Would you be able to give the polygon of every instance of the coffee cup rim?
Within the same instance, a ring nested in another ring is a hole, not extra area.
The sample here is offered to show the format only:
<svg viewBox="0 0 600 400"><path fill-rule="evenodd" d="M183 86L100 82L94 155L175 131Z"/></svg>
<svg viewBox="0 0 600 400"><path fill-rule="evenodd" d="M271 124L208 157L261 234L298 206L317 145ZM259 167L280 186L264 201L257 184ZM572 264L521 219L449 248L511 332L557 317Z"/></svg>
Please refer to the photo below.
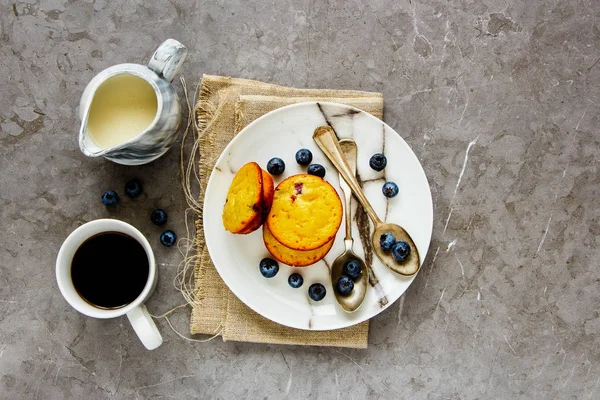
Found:
<svg viewBox="0 0 600 400"><path fill-rule="evenodd" d="M104 319L118 317L127 313L144 302L152 291L157 271L154 254L149 242L143 234L131 224L115 219L96 219L83 224L70 233L62 244L57 256L56 265L56 277L59 289L64 298L74 309L87 316ZM73 256L82 243L94 236L104 232L119 232L131 236L141 244L145 251L148 258L149 274L144 288L134 301L123 307L115 309L106 309L95 307L82 298L74 287L71 276L71 266Z"/></svg>

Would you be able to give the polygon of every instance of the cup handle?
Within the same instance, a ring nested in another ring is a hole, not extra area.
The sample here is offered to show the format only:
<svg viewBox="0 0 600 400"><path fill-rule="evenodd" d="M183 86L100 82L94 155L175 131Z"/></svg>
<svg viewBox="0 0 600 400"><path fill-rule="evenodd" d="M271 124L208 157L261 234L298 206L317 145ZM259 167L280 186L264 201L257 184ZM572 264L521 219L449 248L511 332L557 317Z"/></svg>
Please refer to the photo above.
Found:
<svg viewBox="0 0 600 400"><path fill-rule="evenodd" d="M176 40L172 39L168 39L164 42L163 42L155 52L148 64L148 67L155 72L161 77L171 82L174 78L187 56L187 48L182 44Z"/></svg>
<svg viewBox="0 0 600 400"><path fill-rule="evenodd" d="M126 315L134 330L145 347L149 350L155 349L161 345L163 341L162 337L157 327L144 304L142 304L129 311Z"/></svg>

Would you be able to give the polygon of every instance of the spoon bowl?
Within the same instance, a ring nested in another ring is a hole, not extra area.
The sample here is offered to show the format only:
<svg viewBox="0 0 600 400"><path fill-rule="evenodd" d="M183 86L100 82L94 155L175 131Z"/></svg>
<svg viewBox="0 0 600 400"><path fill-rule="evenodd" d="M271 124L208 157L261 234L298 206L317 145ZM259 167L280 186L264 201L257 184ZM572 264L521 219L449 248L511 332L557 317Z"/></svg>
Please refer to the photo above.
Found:
<svg viewBox="0 0 600 400"><path fill-rule="evenodd" d="M344 194L344 201L346 235L344 240L345 250L332 264L330 274L335 296L338 303L346 312L355 312L362 304L366 295L368 274L367 267L363 260L356 255L352 250L353 244L351 218L352 220L351 205L352 192L343 179L340 179L340 186ZM349 260L355 260L361 264L361 272L358 278L354 280L354 288L351 293L345 296L338 293L337 286L338 279L343 275L343 267ZM339 142L341 150L345 156L352 175L356 174L357 147L355 141L346 139Z"/></svg>
<svg viewBox="0 0 600 400"><path fill-rule="evenodd" d="M363 260L358 257L351 249L352 243L349 248L347 243L346 246L346 250L337 258L336 258L331 267L331 277L336 299L341 308L348 312L354 312L360 307L364 300L366 294L368 273L366 265ZM343 268L346 262L351 260L355 260L361 264L361 274L354 282L354 288L349 295L345 296L338 293L337 286L338 279L343 275Z"/></svg>
<svg viewBox="0 0 600 400"><path fill-rule="evenodd" d="M375 253L382 263L399 274L407 276L414 275L418 270L420 266L420 259L414 243L409 234L400 226L396 224L382 222L379 224L375 224L375 227L372 238L372 242ZM411 251L407 259L402 262L400 262L393 258L391 251L385 251L381 248L380 241L380 237L386 233L392 233L397 240L403 240L409 244Z"/></svg>

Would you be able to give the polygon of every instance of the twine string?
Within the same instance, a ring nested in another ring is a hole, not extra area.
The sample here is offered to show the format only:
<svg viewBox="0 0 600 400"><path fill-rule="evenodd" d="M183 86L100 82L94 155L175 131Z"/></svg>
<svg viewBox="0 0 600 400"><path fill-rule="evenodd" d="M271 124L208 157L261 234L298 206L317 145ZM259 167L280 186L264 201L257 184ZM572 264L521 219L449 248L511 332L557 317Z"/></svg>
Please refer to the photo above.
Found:
<svg viewBox="0 0 600 400"><path fill-rule="evenodd" d="M194 221L195 217L201 218L202 212L201 196L200 175L198 169L200 153L199 148L199 139L206 129L196 124L192 124L194 112L189 97L185 77L180 77L188 112L187 124L182 136L180 151L180 179L187 205L184 216L186 235L178 240L177 248L182 256L182 261L178 264L173 283L174 288L183 296L185 302L159 315L149 314L156 319L165 319L170 328L180 337L188 341L201 343L211 341L222 333L221 326L214 335L206 339L196 339L185 336L175 329L168 317L172 313L180 309L197 304L194 276L194 267L200 258L199 251L199 241L194 231L190 226L190 220ZM188 141L189 131L192 132L193 143L188 162L185 159L185 145ZM195 91L196 98L201 83L197 83ZM198 194L194 194L194 187L198 187Z"/></svg>

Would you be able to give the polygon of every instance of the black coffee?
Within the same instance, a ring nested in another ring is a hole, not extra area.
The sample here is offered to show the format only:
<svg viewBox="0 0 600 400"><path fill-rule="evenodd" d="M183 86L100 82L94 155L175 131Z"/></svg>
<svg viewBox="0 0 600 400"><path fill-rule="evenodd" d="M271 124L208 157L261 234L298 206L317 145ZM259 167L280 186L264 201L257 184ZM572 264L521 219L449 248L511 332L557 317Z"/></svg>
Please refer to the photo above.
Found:
<svg viewBox="0 0 600 400"><path fill-rule="evenodd" d="M149 264L147 255L142 245L135 239L125 234L117 232L104 232L87 239L77 250L73 258L71 266L71 275L73 284L79 295L92 305L104 309L111 309L124 307L134 301L143 290L147 282L149 273Z"/></svg>

